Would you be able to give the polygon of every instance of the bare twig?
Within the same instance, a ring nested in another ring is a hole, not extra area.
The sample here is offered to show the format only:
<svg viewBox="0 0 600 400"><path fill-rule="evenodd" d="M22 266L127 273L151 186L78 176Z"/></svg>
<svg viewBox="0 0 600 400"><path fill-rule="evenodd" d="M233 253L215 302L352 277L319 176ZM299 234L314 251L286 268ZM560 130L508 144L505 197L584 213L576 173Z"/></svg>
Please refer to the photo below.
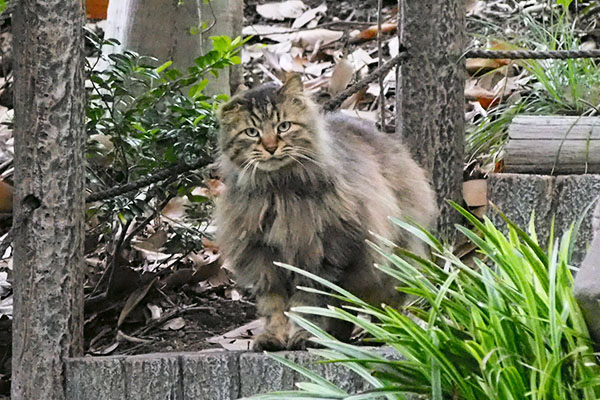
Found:
<svg viewBox="0 0 600 400"><path fill-rule="evenodd" d="M343 91L333 98L326 102L323 106L323 110L328 112L336 110L344 101L354 93L364 89L372 82L381 76L386 74L402 60L406 58L406 50L400 43L400 53L388 61L374 71L358 82Z"/></svg>
<svg viewBox="0 0 600 400"><path fill-rule="evenodd" d="M381 68L383 64L382 51L382 0L378 0L377 21L378 30L377 33L378 60L378 68ZM380 73L379 78L379 96L380 118L380 126L383 128L385 124L385 104L384 81L385 75Z"/></svg>
<svg viewBox="0 0 600 400"><path fill-rule="evenodd" d="M203 311L207 311L211 313L216 312L215 308L208 306L191 306L189 307L179 308L171 311L164 314L159 318L152 320L145 326L138 329L131 333L132 336L136 336L147 333L149 330L166 322L170 319L174 317L182 314L188 312Z"/></svg>
<svg viewBox="0 0 600 400"><path fill-rule="evenodd" d="M403 110L402 85L399 81L400 77L402 76L401 71L402 66L401 63L396 63L396 80L395 91L396 101L395 105L396 107L395 111L397 116L396 121L396 127L395 131L402 136L403 125L402 120ZM404 42L404 0L398 0L397 9L397 34L398 42L401 47Z"/></svg>
<svg viewBox="0 0 600 400"><path fill-rule="evenodd" d="M312 27L308 27L293 29L285 31L275 32L260 33L256 33L257 36L270 36L284 34L296 33L306 31L315 30L332 26L344 25L347 26L371 26L372 24L368 22L352 21L334 21L325 23Z"/></svg>
<svg viewBox="0 0 600 400"><path fill-rule="evenodd" d="M123 243L124 246L127 247L133 238L143 230L152 220L159 212L159 210L162 210L175 195L170 193L165 200L163 200L157 209L153 209L149 216L144 219L138 226L134 228L124 240ZM149 199L145 200L148 201Z"/></svg>
<svg viewBox="0 0 600 400"><path fill-rule="evenodd" d="M200 33L203 34L204 34L210 31L215 25L217 21L217 18L215 14L214 10L212 6L212 2L213 1L209 0L208 3L209 8L212 15L212 21L210 25Z"/></svg>

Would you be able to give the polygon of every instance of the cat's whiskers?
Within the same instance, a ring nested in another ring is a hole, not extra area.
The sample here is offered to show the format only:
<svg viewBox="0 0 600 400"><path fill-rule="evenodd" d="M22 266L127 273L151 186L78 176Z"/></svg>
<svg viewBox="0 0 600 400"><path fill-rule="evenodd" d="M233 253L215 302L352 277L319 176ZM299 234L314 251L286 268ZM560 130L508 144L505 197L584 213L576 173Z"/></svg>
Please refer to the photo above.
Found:
<svg viewBox="0 0 600 400"><path fill-rule="evenodd" d="M321 167L326 167L325 163L322 162L318 160L317 159L318 153L314 152L307 149L299 148L294 150L294 155L305 160L309 161L314 164Z"/></svg>
<svg viewBox="0 0 600 400"><path fill-rule="evenodd" d="M254 162L254 166L251 173L251 177L250 181L252 186L256 186L256 180L255 182L256 173L259 163L260 162L256 162L255 164Z"/></svg>
<svg viewBox="0 0 600 400"><path fill-rule="evenodd" d="M300 165L302 168L302 172L303 172L300 177L303 183L307 183L307 180L308 170L304 164L294 156L299 156L296 154L292 155L288 153L286 153L286 156L290 158Z"/></svg>
<svg viewBox="0 0 600 400"><path fill-rule="evenodd" d="M250 158L243 163L242 164L242 169L239 175L240 179L243 179L245 173L248 172L249 168L252 167L253 164L256 164L256 160L254 158Z"/></svg>

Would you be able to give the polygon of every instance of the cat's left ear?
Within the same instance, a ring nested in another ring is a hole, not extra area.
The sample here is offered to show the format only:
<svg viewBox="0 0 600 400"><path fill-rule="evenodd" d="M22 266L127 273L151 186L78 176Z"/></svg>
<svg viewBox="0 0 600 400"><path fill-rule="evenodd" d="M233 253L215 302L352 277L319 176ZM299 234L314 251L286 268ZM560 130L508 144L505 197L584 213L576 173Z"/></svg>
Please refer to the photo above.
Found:
<svg viewBox="0 0 600 400"><path fill-rule="evenodd" d="M296 96L304 94L304 85L301 78L299 74L287 74L285 77L283 86L279 89L280 93L287 95Z"/></svg>

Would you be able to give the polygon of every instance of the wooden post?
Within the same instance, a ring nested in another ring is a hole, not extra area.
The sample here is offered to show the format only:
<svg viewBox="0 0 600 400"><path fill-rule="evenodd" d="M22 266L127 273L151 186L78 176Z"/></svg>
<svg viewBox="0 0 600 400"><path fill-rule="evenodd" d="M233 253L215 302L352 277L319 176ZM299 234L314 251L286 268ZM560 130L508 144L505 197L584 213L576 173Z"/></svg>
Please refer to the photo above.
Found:
<svg viewBox="0 0 600 400"><path fill-rule="evenodd" d="M404 30L399 32L402 42L408 49L408 58L399 69L397 80L397 119L396 130L419 163L430 172L441 212L438 222L438 231L445 239L452 240L454 236L454 223L460 220L459 215L447 204L446 198L460 202L462 198L462 179L464 144L464 95L465 67L461 55L464 49L466 24L464 0L400 0L404 16L400 26Z"/></svg>
<svg viewBox="0 0 600 400"><path fill-rule="evenodd" d="M109 2L106 33L104 37L118 39L122 45L118 47L106 46L102 51L109 52L131 50L143 55L156 57L161 62L171 60L178 69L184 71L194 63L194 59L211 49L210 36L225 35L232 37L239 36L241 32L243 13L241 0L212 0L208 2L201 0L171 1L157 0L121 0ZM207 93L220 94L230 94L230 86L235 90L240 81L241 75L238 66L221 71L218 78L210 76L211 82L207 88Z"/></svg>
<svg viewBox="0 0 600 400"><path fill-rule="evenodd" d="M83 249L84 227L84 69L83 38L84 10L81 0L20 0L17 4L13 17L15 68L15 173L14 221L14 309L12 365L12 400L64 399L65 358L82 354L83 335Z"/></svg>

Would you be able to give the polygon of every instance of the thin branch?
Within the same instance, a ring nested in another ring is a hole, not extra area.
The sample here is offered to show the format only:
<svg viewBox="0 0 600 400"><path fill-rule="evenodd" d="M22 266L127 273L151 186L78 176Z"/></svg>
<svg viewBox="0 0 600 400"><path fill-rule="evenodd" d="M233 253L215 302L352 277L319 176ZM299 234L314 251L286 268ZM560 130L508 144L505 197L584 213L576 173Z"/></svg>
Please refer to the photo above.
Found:
<svg viewBox="0 0 600 400"><path fill-rule="evenodd" d="M377 33L378 60L378 68L381 68L383 64L382 51L382 0L378 0L377 21L378 30ZM383 128L385 124L385 104L384 81L385 75L380 73L379 78L379 96L380 118L380 126Z"/></svg>
<svg viewBox="0 0 600 400"><path fill-rule="evenodd" d="M270 36L284 34L296 33L306 31L315 30L327 27L340 25L361 26L371 26L373 23L354 21L334 21L325 23L312 27L308 27L293 29L285 31L275 32L260 33L256 33L257 36Z"/></svg>
<svg viewBox="0 0 600 400"><path fill-rule="evenodd" d="M333 111L339 108L344 101L353 94L366 88L369 84L377 79L382 75L385 75L393 68L404 59L406 58L406 50L400 43L400 53L388 61L374 71L358 82L343 91L336 96L325 103L322 107L324 111L329 112Z"/></svg>

